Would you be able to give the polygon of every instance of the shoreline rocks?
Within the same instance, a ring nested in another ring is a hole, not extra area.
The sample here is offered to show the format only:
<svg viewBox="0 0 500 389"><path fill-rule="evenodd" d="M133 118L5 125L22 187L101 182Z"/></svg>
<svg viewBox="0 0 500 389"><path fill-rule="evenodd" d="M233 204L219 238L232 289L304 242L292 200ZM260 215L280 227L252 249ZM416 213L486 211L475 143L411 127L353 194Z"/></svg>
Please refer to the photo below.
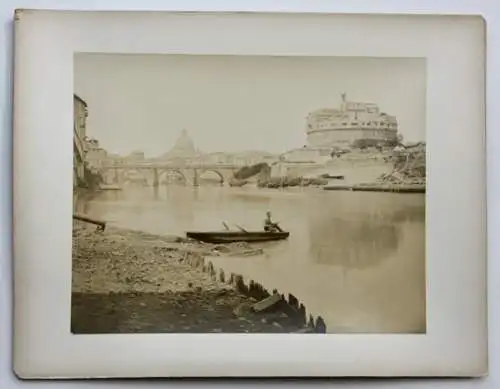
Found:
<svg viewBox="0 0 500 389"><path fill-rule="evenodd" d="M311 186L320 187L328 184L329 180L321 177L313 178L296 177L296 178L281 177L279 178L271 178L267 180L258 182L257 186L260 188L268 188L275 189L279 188L296 187L309 187Z"/></svg>
<svg viewBox="0 0 500 389"><path fill-rule="evenodd" d="M186 333L209 332L255 332L259 333L326 332L321 326L322 319L316 319L305 326L305 308L296 314L285 313L288 304L282 295L280 301L286 305L277 304L264 312L257 312L253 306L270 295L261 285L251 281L247 286L242 277L234 274L227 276L222 270L217 271L211 262L206 263L204 256L207 252L212 253L216 248L169 237L163 237L141 232L110 227L104 231L97 231L92 227L75 221L73 235L72 319L71 327L72 333L135 333L182 332ZM226 251L231 251L235 247L225 247Z"/></svg>

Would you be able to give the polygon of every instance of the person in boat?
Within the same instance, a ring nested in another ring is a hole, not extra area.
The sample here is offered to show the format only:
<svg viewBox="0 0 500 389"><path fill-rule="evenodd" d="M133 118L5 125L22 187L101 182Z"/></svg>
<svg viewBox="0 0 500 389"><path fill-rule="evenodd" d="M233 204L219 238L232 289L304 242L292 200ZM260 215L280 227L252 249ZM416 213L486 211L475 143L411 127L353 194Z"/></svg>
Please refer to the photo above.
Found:
<svg viewBox="0 0 500 389"><path fill-rule="evenodd" d="M271 213L272 212L268 211L266 213L266 218L264 222L264 231L269 232L280 232L283 230L279 227L278 223L276 223L272 221Z"/></svg>

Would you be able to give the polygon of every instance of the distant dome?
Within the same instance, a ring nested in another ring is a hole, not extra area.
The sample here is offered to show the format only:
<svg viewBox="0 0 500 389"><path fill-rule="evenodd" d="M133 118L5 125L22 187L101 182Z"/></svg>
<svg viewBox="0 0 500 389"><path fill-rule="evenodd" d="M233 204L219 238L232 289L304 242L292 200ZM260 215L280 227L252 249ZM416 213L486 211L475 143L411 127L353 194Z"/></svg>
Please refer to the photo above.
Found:
<svg viewBox="0 0 500 389"><path fill-rule="evenodd" d="M195 151L194 143L190 137L189 136L187 130L184 129L181 133L174 146L172 150L176 150L185 152L194 153Z"/></svg>
<svg viewBox="0 0 500 389"><path fill-rule="evenodd" d="M190 157L198 155L197 154L194 144L187 131L184 129L174 144L173 148L165 155L171 158L183 158Z"/></svg>

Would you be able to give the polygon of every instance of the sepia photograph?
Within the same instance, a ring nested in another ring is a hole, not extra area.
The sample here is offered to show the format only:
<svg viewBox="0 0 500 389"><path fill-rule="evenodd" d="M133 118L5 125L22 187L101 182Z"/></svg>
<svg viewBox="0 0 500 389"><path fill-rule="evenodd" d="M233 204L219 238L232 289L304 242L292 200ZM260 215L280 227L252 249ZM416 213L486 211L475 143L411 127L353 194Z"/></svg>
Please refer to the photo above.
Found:
<svg viewBox="0 0 500 389"><path fill-rule="evenodd" d="M426 58L405 58L152 54L104 54L78 53L74 55L73 228L71 302L71 330L72 334L153 333L376 333L426 334Z"/></svg>
<svg viewBox="0 0 500 389"><path fill-rule="evenodd" d="M287 12L154 12L18 10L15 15L15 61L13 107L13 225L14 275L13 370L22 379L270 377L478 377L488 373L486 150L486 21L480 16Z"/></svg>

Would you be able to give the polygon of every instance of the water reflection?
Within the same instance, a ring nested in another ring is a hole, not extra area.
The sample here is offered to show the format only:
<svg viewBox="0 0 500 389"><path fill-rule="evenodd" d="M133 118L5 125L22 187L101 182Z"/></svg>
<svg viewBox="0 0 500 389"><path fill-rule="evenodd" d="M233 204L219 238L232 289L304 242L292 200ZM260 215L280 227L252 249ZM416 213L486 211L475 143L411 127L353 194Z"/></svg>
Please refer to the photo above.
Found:
<svg viewBox="0 0 500 389"><path fill-rule="evenodd" d="M96 193L92 194L88 192L84 191L75 191L73 194L73 210L75 213L88 214L92 207L91 201L96 197Z"/></svg>
<svg viewBox="0 0 500 389"><path fill-rule="evenodd" d="M401 236L401 228L395 225L388 224L382 220L372 219L368 221L346 220L338 218L328 218L322 221L316 221L310 225L309 250L311 256L317 263L358 269L376 265L381 261L388 258L397 250Z"/></svg>

